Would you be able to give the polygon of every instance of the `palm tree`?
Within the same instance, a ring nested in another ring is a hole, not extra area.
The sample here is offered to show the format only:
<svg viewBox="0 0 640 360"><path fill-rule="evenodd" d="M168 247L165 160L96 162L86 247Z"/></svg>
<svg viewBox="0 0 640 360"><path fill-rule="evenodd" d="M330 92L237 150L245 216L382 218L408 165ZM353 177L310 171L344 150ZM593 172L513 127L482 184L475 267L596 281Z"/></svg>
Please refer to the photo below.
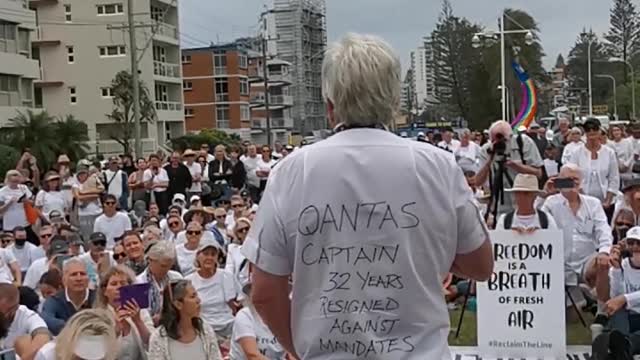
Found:
<svg viewBox="0 0 640 360"><path fill-rule="evenodd" d="M67 154L71 160L75 162L86 157L90 149L87 143L89 140L87 124L77 119L72 115L68 115L65 117L60 117L54 124L54 134L58 147L59 153Z"/></svg>
<svg viewBox="0 0 640 360"><path fill-rule="evenodd" d="M55 163L59 147L59 143L54 133L54 118L45 111L37 113L27 109L26 113L18 112L18 116L9 120L10 126L8 130L8 144L20 152L28 147L36 158L40 167L47 170L51 165Z"/></svg>

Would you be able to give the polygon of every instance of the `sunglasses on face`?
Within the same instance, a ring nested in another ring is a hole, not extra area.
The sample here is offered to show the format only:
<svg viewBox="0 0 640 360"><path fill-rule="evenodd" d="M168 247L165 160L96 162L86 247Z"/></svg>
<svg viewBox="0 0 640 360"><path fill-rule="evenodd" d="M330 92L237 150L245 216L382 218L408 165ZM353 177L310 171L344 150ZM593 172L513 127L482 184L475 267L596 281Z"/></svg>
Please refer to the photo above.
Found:
<svg viewBox="0 0 640 360"><path fill-rule="evenodd" d="M231 202L224 201L220 201L219 204L223 206L225 205L229 205L230 203Z"/></svg>
<svg viewBox="0 0 640 360"><path fill-rule="evenodd" d="M104 204L107 206L112 206L116 204L114 201L106 201Z"/></svg>
<svg viewBox="0 0 640 360"><path fill-rule="evenodd" d="M630 228L634 226L635 225L630 223L618 222L620 223L616 223L615 226L619 228L620 227L625 227Z"/></svg>
<svg viewBox="0 0 640 360"><path fill-rule="evenodd" d="M236 231L239 233L245 233L249 231L249 227L242 227L244 228L240 228Z"/></svg>
<svg viewBox="0 0 640 360"><path fill-rule="evenodd" d="M50 238L54 235L50 233L46 234L41 234L40 237L43 238Z"/></svg>
<svg viewBox="0 0 640 360"><path fill-rule="evenodd" d="M202 234L202 231L187 231L187 234L190 235L198 235Z"/></svg>
<svg viewBox="0 0 640 360"><path fill-rule="evenodd" d="M177 222L170 222L169 225L170 227L174 227L179 225L180 223L176 221Z"/></svg>
<svg viewBox="0 0 640 360"><path fill-rule="evenodd" d="M245 206L242 204L235 204L231 206L233 207L231 208L241 208Z"/></svg>
<svg viewBox="0 0 640 360"><path fill-rule="evenodd" d="M3 239L1 240L0 241L3 244L9 244L13 241L10 239Z"/></svg>
<svg viewBox="0 0 640 360"><path fill-rule="evenodd" d="M215 217L217 219L224 219L227 217L224 215L220 215Z"/></svg>
<svg viewBox="0 0 640 360"><path fill-rule="evenodd" d="M123 253L114 253L113 255L113 259L117 261L121 259L126 257L126 255L123 251Z"/></svg>

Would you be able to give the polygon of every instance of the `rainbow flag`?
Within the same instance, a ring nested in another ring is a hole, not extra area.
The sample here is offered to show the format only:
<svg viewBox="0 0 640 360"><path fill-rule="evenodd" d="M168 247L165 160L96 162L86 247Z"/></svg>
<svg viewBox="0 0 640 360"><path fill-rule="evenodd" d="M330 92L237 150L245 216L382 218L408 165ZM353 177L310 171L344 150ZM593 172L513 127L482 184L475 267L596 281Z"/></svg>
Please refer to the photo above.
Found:
<svg viewBox="0 0 640 360"><path fill-rule="evenodd" d="M537 95L535 85L533 79L531 79L529 75L522 67L522 66L515 61L512 62L512 67L521 83L521 91L524 97L518 114L511 122L512 129L516 129L523 125L527 129L534 120L537 112Z"/></svg>

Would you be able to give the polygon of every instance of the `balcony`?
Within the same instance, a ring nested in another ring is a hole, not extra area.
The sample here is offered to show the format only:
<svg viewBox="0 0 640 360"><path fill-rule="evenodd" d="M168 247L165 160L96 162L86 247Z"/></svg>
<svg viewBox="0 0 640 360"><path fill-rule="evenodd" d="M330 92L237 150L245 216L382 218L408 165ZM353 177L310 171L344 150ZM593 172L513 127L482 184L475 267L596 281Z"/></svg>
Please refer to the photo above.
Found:
<svg viewBox="0 0 640 360"><path fill-rule="evenodd" d="M270 72L269 75L269 79L270 86L277 85L281 85L292 84L292 75L289 73L274 73Z"/></svg>
<svg viewBox="0 0 640 360"><path fill-rule="evenodd" d="M99 141L91 141L87 142L88 147L89 145L90 152L95 152L96 146L101 154L106 156L122 154L123 149L122 145L114 140L101 140ZM157 143L156 139L146 138L148 139L141 139L142 145L142 149L144 154L148 154L157 151ZM132 149L134 144L134 140L132 138L130 142Z"/></svg>
<svg viewBox="0 0 640 360"><path fill-rule="evenodd" d="M269 99L270 101L270 105L288 107L293 106L293 97L290 95L270 95Z"/></svg>
<svg viewBox="0 0 640 360"><path fill-rule="evenodd" d="M270 121L271 129L275 130L280 129L289 129L293 128L293 119L289 118L271 118ZM266 118L255 118L251 120L251 129L267 129L266 122Z"/></svg>
<svg viewBox="0 0 640 360"><path fill-rule="evenodd" d="M214 67L214 75L219 76L223 75L227 75L227 70L226 66L224 67L220 66L222 67Z"/></svg>
<svg viewBox="0 0 640 360"><path fill-rule="evenodd" d="M41 5L54 4L58 3L60 1L56 0L29 0L28 2L30 7L36 7Z"/></svg>
<svg viewBox="0 0 640 360"><path fill-rule="evenodd" d="M181 102L160 101L155 101L156 109L156 110L161 111L182 111L183 106Z"/></svg>
<svg viewBox="0 0 640 360"><path fill-rule="evenodd" d="M264 81L264 75L263 77L264 71L263 73L262 67L249 67L248 72L249 82L252 83L257 82Z"/></svg>
<svg viewBox="0 0 640 360"><path fill-rule="evenodd" d="M54 87L58 87L63 85L65 83L61 80L56 80L51 78L47 76L45 71L46 70L41 67L40 68L40 79L35 80L34 82L34 86L39 88Z"/></svg>
<svg viewBox="0 0 640 360"><path fill-rule="evenodd" d="M168 42L175 45L179 44L179 33L177 27L173 25L167 23L161 22L156 21L156 32L154 36L157 40Z"/></svg>
<svg viewBox="0 0 640 360"><path fill-rule="evenodd" d="M37 26L35 34L35 38L31 40L32 45L37 47L52 46L57 46L61 44L61 40L57 39L47 39L45 35L45 33L43 27L39 26Z"/></svg>
<svg viewBox="0 0 640 360"><path fill-rule="evenodd" d="M174 64L157 61L154 61L154 76L159 77L161 81L176 83L182 83L181 70L181 66L177 64Z"/></svg>

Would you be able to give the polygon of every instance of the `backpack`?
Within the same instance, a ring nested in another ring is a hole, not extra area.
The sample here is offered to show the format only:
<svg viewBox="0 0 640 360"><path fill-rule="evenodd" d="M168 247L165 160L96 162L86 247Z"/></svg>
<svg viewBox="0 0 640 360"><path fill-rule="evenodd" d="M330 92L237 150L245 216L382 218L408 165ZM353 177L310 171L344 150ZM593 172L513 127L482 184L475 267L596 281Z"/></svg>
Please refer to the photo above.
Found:
<svg viewBox="0 0 640 360"><path fill-rule="evenodd" d="M536 210L538 215L539 222L542 229L547 229L549 225L549 221L548 217L546 213L540 210ZM507 230L512 229L513 219L515 215L515 211L511 211L505 215L504 224L504 229Z"/></svg>

